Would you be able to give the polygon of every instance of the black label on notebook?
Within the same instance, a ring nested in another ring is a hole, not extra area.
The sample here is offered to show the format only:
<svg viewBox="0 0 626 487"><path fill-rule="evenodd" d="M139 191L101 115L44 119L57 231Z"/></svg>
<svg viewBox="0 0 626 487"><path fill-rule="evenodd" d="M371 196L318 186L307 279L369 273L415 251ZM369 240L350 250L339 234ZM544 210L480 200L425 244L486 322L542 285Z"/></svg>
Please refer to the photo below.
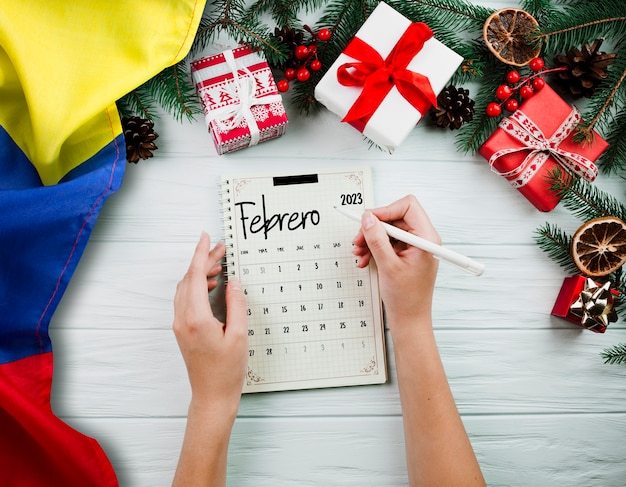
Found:
<svg viewBox="0 0 626 487"><path fill-rule="evenodd" d="M286 176L280 177L273 177L273 185L276 186L292 185L299 184L305 184L318 183L318 174L309 174L307 175Z"/></svg>

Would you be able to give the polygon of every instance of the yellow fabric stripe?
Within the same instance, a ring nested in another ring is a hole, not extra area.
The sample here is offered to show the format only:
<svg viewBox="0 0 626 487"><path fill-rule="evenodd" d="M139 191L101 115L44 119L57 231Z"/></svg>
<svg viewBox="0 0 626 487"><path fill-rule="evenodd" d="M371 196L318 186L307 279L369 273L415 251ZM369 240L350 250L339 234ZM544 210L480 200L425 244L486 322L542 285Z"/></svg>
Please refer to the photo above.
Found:
<svg viewBox="0 0 626 487"><path fill-rule="evenodd" d="M23 0L0 0L0 123L35 166L44 184L55 184L69 171L93 155L122 131L114 102L167 67L181 60L189 51L203 11L205 0L169 0L143 1L113 0L68 2L64 0L48 0L42 3Z"/></svg>

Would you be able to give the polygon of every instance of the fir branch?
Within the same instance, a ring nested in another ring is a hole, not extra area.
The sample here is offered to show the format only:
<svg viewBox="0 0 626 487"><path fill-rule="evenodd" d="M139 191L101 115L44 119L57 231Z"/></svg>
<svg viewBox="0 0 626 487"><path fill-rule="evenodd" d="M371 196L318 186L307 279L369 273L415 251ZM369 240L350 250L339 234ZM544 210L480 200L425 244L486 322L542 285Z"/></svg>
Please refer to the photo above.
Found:
<svg viewBox="0 0 626 487"><path fill-rule="evenodd" d="M615 174L621 171L626 171L626 111L622 110L617 113L613 121L614 125L606 138L609 145L608 149L603 153L598 162L598 164L603 173L610 174Z"/></svg>
<svg viewBox="0 0 626 487"><path fill-rule="evenodd" d="M270 0L257 0L246 10L245 19L250 20L258 18L264 14L269 13L272 19L279 28L284 26L293 27L299 27L295 11L297 11L297 7L294 8L294 1Z"/></svg>
<svg viewBox="0 0 626 487"><path fill-rule="evenodd" d="M191 82L186 63L182 61L165 69L144 84L143 87L150 95L164 110L172 115L178 121L182 121L184 116L189 120L193 119L194 115L202 113L199 101L195 92L195 88Z"/></svg>
<svg viewBox="0 0 626 487"><path fill-rule="evenodd" d="M273 21L280 27L286 26L295 27L300 24L298 19L300 12L308 13L321 8L325 5L325 0L257 0L249 10L249 14L255 12L256 15L263 12L258 10L258 4L267 4L272 8L266 9L270 13Z"/></svg>
<svg viewBox="0 0 626 487"><path fill-rule="evenodd" d="M523 0L521 3L521 8L529 13L537 20L540 25L543 24L545 19L549 19L554 16L563 14L563 9L556 6L554 0Z"/></svg>
<svg viewBox="0 0 626 487"><path fill-rule="evenodd" d="M329 28L332 32L331 42L323 44L324 52L331 62L335 60L372 12L379 2L375 0L331 0L325 7L316 25L316 26Z"/></svg>
<svg viewBox="0 0 626 487"><path fill-rule="evenodd" d="M622 343L606 349L600 354L603 359L605 364L619 364L626 363L626 343Z"/></svg>
<svg viewBox="0 0 626 487"><path fill-rule="evenodd" d="M473 120L461 126L456 138L456 145L458 150L465 153L469 152L476 153L485 141L496 129L500 119L496 117L491 117L486 114L486 108L488 104L494 100L494 96L497 86L501 84L509 68L502 63L496 63L493 56L487 55L485 46L478 48L485 50L482 59L487 59L484 70L484 74L478 92L474 98L475 102L475 114Z"/></svg>
<svg viewBox="0 0 626 487"><path fill-rule="evenodd" d="M569 210L578 218L584 221L587 221L597 217L608 216L613 216L626 221L626 208L618 199L599 189L593 184L581 178L573 178L575 177L564 178L561 170L557 168L548 175L551 182L551 188L557 195L561 197L561 204Z"/></svg>
<svg viewBox="0 0 626 487"><path fill-rule="evenodd" d="M535 241L543 251L547 253L549 257L565 269L570 273L576 273L577 269L575 264L572 259L570 250L571 246L572 237L568 235L556 225L552 224L546 222L543 226L536 229L535 234Z"/></svg>
<svg viewBox="0 0 626 487"><path fill-rule="evenodd" d="M258 48L263 50L269 63L280 64L286 57L286 52L278 46L278 42L272 38L268 27L255 17L246 15L247 5L244 0L218 0L213 3L214 7L209 14L202 18L193 43L191 51L195 53L206 48L219 33L224 32L231 38L248 45L254 49Z"/></svg>
<svg viewBox="0 0 626 487"><path fill-rule="evenodd" d="M484 59L481 49L476 47L476 43L460 43L456 44L453 40L449 40L444 36L440 36L440 41L463 57L464 60L462 64L450 80L451 83L457 86L480 79L484 76L487 64Z"/></svg>
<svg viewBox="0 0 626 487"><path fill-rule="evenodd" d="M585 121L578 129L575 140L591 141L593 137L593 131L596 130L609 133L615 129L614 115L621 112L626 106L626 84L624 83L626 79L626 56L618 57L616 61L607 71L607 78L601 82L582 114Z"/></svg>
<svg viewBox="0 0 626 487"><path fill-rule="evenodd" d="M315 87L321 78L343 50L377 5L379 1L373 0L333 0L327 4L314 29L318 30L323 27L328 28L332 31L331 41L318 44L317 55L323 66L322 70L311 73L310 79L305 83L294 83L292 99L300 113L307 115L320 109L320 105L315 98L314 93Z"/></svg>
<svg viewBox="0 0 626 487"><path fill-rule="evenodd" d="M481 32L486 19L493 13L494 9L476 5L464 0L389 0L388 4L411 20L425 22L434 32L439 33L447 31L459 33L466 32Z"/></svg>
<svg viewBox="0 0 626 487"><path fill-rule="evenodd" d="M580 45L602 36L608 39L620 39L623 35L626 23L626 4L621 0L604 0L600 2L582 2L566 6L564 12L550 16L543 21L534 39L543 43L546 52L557 52L568 48L573 45Z"/></svg>
<svg viewBox="0 0 626 487"><path fill-rule="evenodd" d="M157 118L156 111L153 107L159 106L166 112L173 116L176 120L181 121L184 117L191 121L196 114L202 113L200 105L195 93L195 89L190 79L186 62L182 61L165 69L143 84L120 99L117 104L123 116L129 117L135 115L153 121Z"/></svg>
<svg viewBox="0 0 626 487"><path fill-rule="evenodd" d="M624 70L616 84L613 87L594 117L583 127L581 127L578 131L584 139L584 140L591 141L593 137L593 132L594 128L598 122L605 114L610 106L614 103L614 99L623 82L626 78L626 70Z"/></svg>
<svg viewBox="0 0 626 487"><path fill-rule="evenodd" d="M148 95L140 87L130 92L117 101L117 106L120 113L121 117L129 118L133 116L138 116L146 120L154 121L158 116L152 112L152 104Z"/></svg>

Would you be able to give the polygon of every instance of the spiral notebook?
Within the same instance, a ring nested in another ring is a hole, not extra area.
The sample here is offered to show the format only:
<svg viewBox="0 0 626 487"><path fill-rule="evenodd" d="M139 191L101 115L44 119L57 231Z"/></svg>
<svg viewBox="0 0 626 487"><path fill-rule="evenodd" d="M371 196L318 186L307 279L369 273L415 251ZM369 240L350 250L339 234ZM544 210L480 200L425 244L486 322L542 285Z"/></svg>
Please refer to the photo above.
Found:
<svg viewBox="0 0 626 487"><path fill-rule="evenodd" d="M360 226L337 212L335 206L347 206L356 211L373 206L371 171L366 167L299 173L222 177L222 208L226 231L226 273L240 280L247 300L249 349L247 374L243 393L319 388L384 383L387 379L384 331L376 268L373 263L365 269L358 269L352 250L352 241Z"/></svg>

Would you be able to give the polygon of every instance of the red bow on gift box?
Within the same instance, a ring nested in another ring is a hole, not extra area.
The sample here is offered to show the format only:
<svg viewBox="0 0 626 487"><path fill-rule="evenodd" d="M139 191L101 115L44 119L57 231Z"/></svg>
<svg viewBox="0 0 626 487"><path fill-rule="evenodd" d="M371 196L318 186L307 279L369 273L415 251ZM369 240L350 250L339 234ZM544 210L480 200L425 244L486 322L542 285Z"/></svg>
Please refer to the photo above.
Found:
<svg viewBox="0 0 626 487"><path fill-rule="evenodd" d="M407 29L389 54L385 60L374 48L358 37L353 38L343 53L359 61L346 63L338 68L337 77L339 83L345 86L363 86L363 90L342 121L350 123L360 119L365 125L394 85L403 97L423 115L432 105L436 105L436 96L427 77L421 74L409 70L405 68L422 48L425 42L433 36L431 29L425 24L420 22L413 22Z"/></svg>
<svg viewBox="0 0 626 487"><path fill-rule="evenodd" d="M500 173L509 180L514 187L521 187L531 180L541 167L551 155L561 166L590 181L594 180L598 173L596 165L590 160L580 154L564 150L559 145L569 136L581 118L577 109L573 107L570 114L550 138L546 137L541 130L521 109L516 111L508 118L503 119L498 126L503 130L523 144L521 147L507 148L494 152L488 161L492 168L497 159L502 156L510 153L522 151L529 151L529 153L519 165L510 171Z"/></svg>

